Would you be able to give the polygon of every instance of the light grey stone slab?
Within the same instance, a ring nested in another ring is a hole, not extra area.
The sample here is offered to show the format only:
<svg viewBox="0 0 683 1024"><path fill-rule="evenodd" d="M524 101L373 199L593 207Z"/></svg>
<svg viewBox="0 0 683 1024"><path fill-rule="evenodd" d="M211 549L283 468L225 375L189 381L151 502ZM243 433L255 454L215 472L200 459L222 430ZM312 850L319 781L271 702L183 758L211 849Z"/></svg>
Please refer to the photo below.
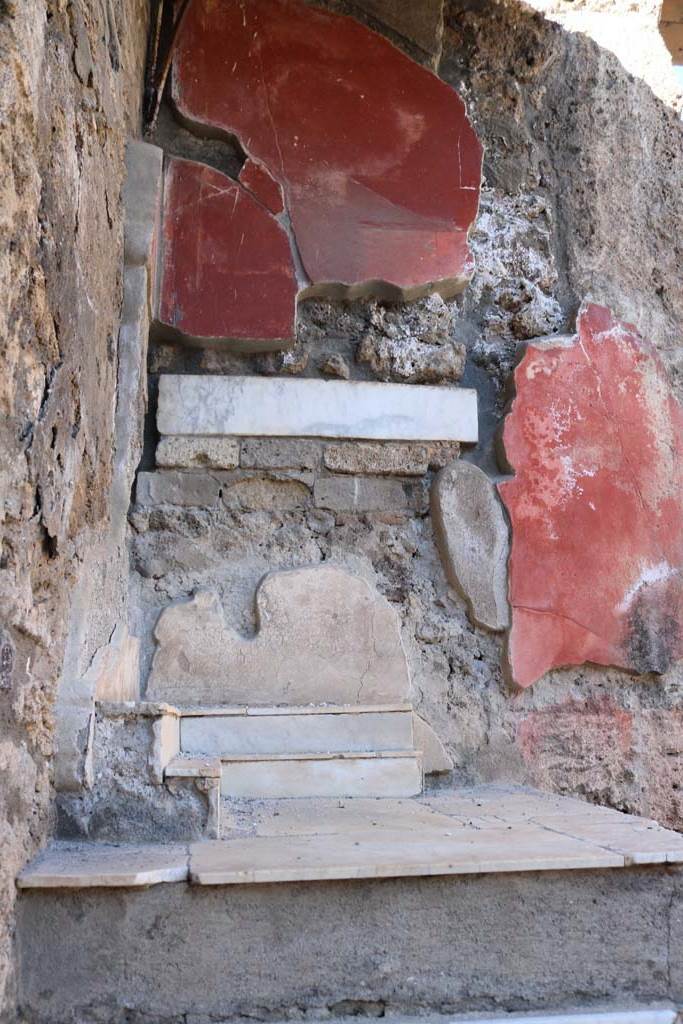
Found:
<svg viewBox="0 0 683 1024"><path fill-rule="evenodd" d="M669 1008L652 1008L652 1009L604 1011L594 1010L589 1012L534 1014L509 1014L493 1017L461 1017L449 1018L449 1024L674 1024L677 1016L676 1010Z"/></svg>
<svg viewBox="0 0 683 1024"><path fill-rule="evenodd" d="M140 505L170 504L185 507L209 507L217 505L221 489L220 481L208 473L171 470L152 472L140 472L137 477L136 488L136 502Z"/></svg>
<svg viewBox="0 0 683 1024"><path fill-rule="evenodd" d="M401 513L426 511L428 504L428 492L422 481L406 482L395 479L385 479L377 477L340 476L327 476L317 478L314 487L314 503L319 508L340 512L372 512Z"/></svg>
<svg viewBox="0 0 683 1024"><path fill-rule="evenodd" d="M458 460L441 470L432 486L432 515L436 537L448 579L466 599L470 616L475 623L495 631L505 630L509 623L509 609L507 595L507 564L509 541L507 522L493 483L482 470L472 464Z"/></svg>
<svg viewBox="0 0 683 1024"><path fill-rule="evenodd" d="M560 815L539 815L537 820L545 827L579 838L615 851L624 856L626 863L637 865L667 863L683 863L683 836L661 827L654 822L627 815L583 818L571 817L566 818Z"/></svg>
<svg viewBox="0 0 683 1024"><path fill-rule="evenodd" d="M563 835L555 834L527 824L513 832L505 827L495 830L425 828L419 833L371 830L365 833L259 837L192 844L190 856L190 880L201 885L354 878L367 878L570 870L624 866L624 859L617 854Z"/></svg>
<svg viewBox="0 0 683 1024"><path fill-rule="evenodd" d="M344 438L379 440L450 440L474 443L478 439L477 398L475 390L461 388L307 379L165 374L160 377L157 425L162 435L179 434Z"/></svg>
<svg viewBox="0 0 683 1024"><path fill-rule="evenodd" d="M155 629L157 645L145 698L181 704L229 705L394 703L410 700L410 679L396 610L363 579L330 564L267 574L255 594L258 630L254 638L245 638L226 625L217 593L200 592L192 601L171 606L162 612Z"/></svg>
<svg viewBox="0 0 683 1024"><path fill-rule="evenodd" d="M413 731L415 748L423 754L423 763L425 774L433 774L446 772L453 769L453 763L452 759L434 730L419 714L413 712Z"/></svg>
<svg viewBox="0 0 683 1024"><path fill-rule="evenodd" d="M156 448L156 465L161 468L197 468L206 467L218 469L235 469L239 464L239 443L232 438L218 437L194 437L172 436L161 438Z"/></svg>
<svg viewBox="0 0 683 1024"><path fill-rule="evenodd" d="M146 266L152 279L160 221L163 180L163 150L156 146L139 140L129 139L126 145L126 177L123 188L124 216L124 262L130 266Z"/></svg>
<svg viewBox="0 0 683 1024"><path fill-rule="evenodd" d="M100 844L77 844L56 842L40 855L20 874L17 885L23 889L38 888L138 887L161 883L182 881L188 878L188 850L184 844L122 844L118 845Z"/></svg>
<svg viewBox="0 0 683 1024"><path fill-rule="evenodd" d="M338 751L406 750L413 746L412 712L407 711L400 713L348 713L305 715L218 716L188 717L181 721L181 747L184 753L220 754L324 753Z"/></svg>
<svg viewBox="0 0 683 1024"><path fill-rule="evenodd" d="M311 755L288 759L290 755L277 758L227 761L223 761L221 791L223 797L260 799L314 797L380 797L384 798L411 797L421 792L423 780L421 756L414 752L398 752L379 756L370 754L326 755Z"/></svg>

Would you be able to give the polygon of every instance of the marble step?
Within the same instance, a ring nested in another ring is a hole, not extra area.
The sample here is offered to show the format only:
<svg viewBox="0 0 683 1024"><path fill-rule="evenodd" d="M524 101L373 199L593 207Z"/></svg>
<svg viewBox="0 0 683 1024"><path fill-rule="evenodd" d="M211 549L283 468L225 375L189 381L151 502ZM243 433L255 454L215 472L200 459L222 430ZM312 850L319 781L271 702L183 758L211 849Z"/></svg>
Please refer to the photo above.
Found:
<svg viewBox="0 0 683 1024"><path fill-rule="evenodd" d="M320 754L338 752L400 751L413 748L413 715L410 705L385 706L333 707L204 709L183 715L180 728L180 747L183 754L191 755L232 756L252 754Z"/></svg>
<svg viewBox="0 0 683 1024"><path fill-rule="evenodd" d="M423 767L421 754L413 750L400 751L352 752L320 754L242 755L230 758L221 757L221 793L223 797L258 799L312 797L409 797L421 793L423 784Z"/></svg>

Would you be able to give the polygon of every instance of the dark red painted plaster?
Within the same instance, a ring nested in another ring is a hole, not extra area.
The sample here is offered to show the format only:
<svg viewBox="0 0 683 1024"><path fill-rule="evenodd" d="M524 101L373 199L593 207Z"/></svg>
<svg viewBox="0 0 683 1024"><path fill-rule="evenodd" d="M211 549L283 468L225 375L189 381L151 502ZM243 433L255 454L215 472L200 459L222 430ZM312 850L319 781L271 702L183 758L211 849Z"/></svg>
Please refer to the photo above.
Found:
<svg viewBox="0 0 683 1024"><path fill-rule="evenodd" d="M291 342L294 336L296 284L287 234L268 210L238 183L206 165L186 160L172 159L167 166L164 192L163 265L158 318L161 324L191 338L231 340L238 344L280 347Z"/></svg>
<svg viewBox="0 0 683 1024"><path fill-rule="evenodd" d="M277 215L284 211L284 200L281 186L272 176L265 166L249 158L245 162L240 172L238 180L246 188L271 212Z"/></svg>
<svg viewBox="0 0 683 1024"><path fill-rule="evenodd" d="M552 667L591 662L614 665L640 672L662 672L683 653L683 411L670 392L665 372L653 347L643 340L632 326L617 321L608 309L590 304L580 312L577 337L569 344L530 345L515 373L516 397L504 426L504 450L516 476L498 486L512 523L509 590L513 616L507 656L514 681L527 687Z"/></svg>
<svg viewBox="0 0 683 1024"><path fill-rule="evenodd" d="M264 165L282 187L301 260L312 285L308 292L352 293L410 297L439 288L444 294L459 291L474 269L466 238L478 207L482 151L459 96L453 90L382 38L351 18L322 11L297 0L242 0L238 3L194 0L187 13L176 51L173 70L174 99L183 118L213 133L222 131L236 135L247 154ZM261 191L258 196L272 208Z"/></svg>

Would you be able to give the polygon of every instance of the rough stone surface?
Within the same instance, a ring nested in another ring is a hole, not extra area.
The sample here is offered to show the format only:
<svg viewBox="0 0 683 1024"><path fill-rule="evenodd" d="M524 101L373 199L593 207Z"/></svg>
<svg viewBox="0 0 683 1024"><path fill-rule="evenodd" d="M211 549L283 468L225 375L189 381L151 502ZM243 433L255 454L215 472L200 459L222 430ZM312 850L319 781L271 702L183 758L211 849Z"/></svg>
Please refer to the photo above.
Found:
<svg viewBox="0 0 683 1024"><path fill-rule="evenodd" d="M260 160L286 189L288 212L303 268L310 282L304 293L334 292L338 295L377 294L408 298L438 290L451 295L461 290L473 271L466 235L476 213L481 175L481 149L459 97L430 73L355 20L308 7L297 0L251 0L243 6L215 6L203 0L190 8L175 53L173 72L174 101L184 121L198 126L200 134L224 132L238 137L250 157ZM430 188L423 188L425 174L429 174ZM234 69L226 77L226 62Z"/></svg>
<svg viewBox="0 0 683 1024"><path fill-rule="evenodd" d="M172 436L161 438L156 449L156 465L161 468L199 468L204 467L220 469L233 469L239 465L240 455L239 443L235 439L218 437L193 437Z"/></svg>
<svg viewBox="0 0 683 1024"><path fill-rule="evenodd" d="M325 446L323 457L325 467L332 472L355 474L370 474L404 476L423 476L428 470L430 453L428 446L395 443L377 444L350 443Z"/></svg>
<svg viewBox="0 0 683 1024"><path fill-rule="evenodd" d="M81 673L122 616L128 557L122 543L109 530L118 328L122 292L123 234L121 195L126 137L137 133L146 27L146 4L130 0L107 6L85 0L64 3L29 1L0 6L0 497L2 641L0 743L0 1018L14 1020L13 917L16 873L48 833L55 702L72 612L81 608L74 584L89 575L93 599L84 605L76 672Z"/></svg>
<svg viewBox="0 0 683 1024"><path fill-rule="evenodd" d="M27 892L21 896L22 958L26 1005L35 1024L53 1024L72 1015L122 1024L131 1018L131 1002L139 1015L166 1024L260 1016L286 1020L300 1013L303 1006L320 1018L355 1012L419 1016L430 1010L464 1013L500 1011L500 991L504 986L506 1012L533 1008L546 1012L562 1006L646 1005L681 1000L681 876L669 867L622 871L548 872L528 874L226 887L175 884L134 891L93 890L89 893ZM179 950L174 959L159 958L159 949ZM180 944L178 921L189 940Z"/></svg>
<svg viewBox="0 0 683 1024"><path fill-rule="evenodd" d="M162 613L154 631L158 645L146 691L147 699L171 700L183 704L234 704L379 703L397 701L409 698L410 680L395 610L363 580L330 565L270 574L261 583L256 595L257 631L253 638L244 638L228 627L216 593L198 593L191 603L172 606Z"/></svg>
<svg viewBox="0 0 683 1024"><path fill-rule="evenodd" d="M438 475L433 485L431 499L433 522L447 577L465 597L473 622L499 632L509 625L507 558L509 547L508 526L493 483L477 466L457 460L445 468Z"/></svg>
<svg viewBox="0 0 683 1024"><path fill-rule="evenodd" d="M286 231L269 211L247 189L213 168L194 161L171 159L166 170L164 190L163 260L158 317L161 328L191 339L265 348L289 347L294 337L296 283Z"/></svg>
<svg viewBox="0 0 683 1024"><path fill-rule="evenodd" d="M377 378L384 381L437 384L448 382L458 382L462 376L465 364L465 346L452 339L453 315L451 308L437 294L413 306L399 311L376 305L370 315L370 327L357 349L356 358L359 363L368 363Z"/></svg>
<svg viewBox="0 0 683 1024"><path fill-rule="evenodd" d="M631 326L616 320L607 308L589 304L581 309L577 324L578 336L568 342L531 344L515 373L516 396L504 427L505 454L516 475L499 486L513 526L510 566L511 630L507 652L513 679L522 686L531 684L550 668L587 661L616 665L638 672L665 672L683 653L683 410L671 394L663 367L653 348Z"/></svg>
<svg viewBox="0 0 683 1024"><path fill-rule="evenodd" d="M217 808L211 804L217 800L217 786L214 792L191 779L174 779L163 783L163 764L178 751L177 720L164 715L136 715L134 706L116 711L99 706L94 727L94 754L93 773L90 787L74 792L59 792L57 799L57 828L59 836L68 840L85 839L101 842L135 841L157 843L194 839L216 834ZM176 722L175 744L166 742L166 750L161 749L163 722Z"/></svg>
<svg viewBox="0 0 683 1024"><path fill-rule="evenodd" d="M310 440L276 439L264 439L248 438L241 441L240 463L243 468L274 469L314 470L319 467L321 456L321 446L318 442Z"/></svg>

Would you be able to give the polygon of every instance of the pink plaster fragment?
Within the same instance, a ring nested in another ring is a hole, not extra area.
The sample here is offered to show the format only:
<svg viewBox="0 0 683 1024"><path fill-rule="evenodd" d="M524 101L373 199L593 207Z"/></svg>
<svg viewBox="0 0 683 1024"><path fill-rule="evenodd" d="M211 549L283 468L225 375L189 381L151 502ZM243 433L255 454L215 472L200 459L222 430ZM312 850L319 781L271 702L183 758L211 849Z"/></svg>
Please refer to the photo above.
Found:
<svg viewBox="0 0 683 1024"><path fill-rule="evenodd" d="M238 180L260 202L272 213L276 215L282 213L284 209L284 200L281 186L272 176L264 165L248 158L241 169Z"/></svg>
<svg viewBox="0 0 683 1024"><path fill-rule="evenodd" d="M297 287L287 234L271 214L240 184L207 165L183 159L171 159L167 167L164 193L163 260L158 319L162 325L187 337L204 341L227 340L248 347L284 347L292 342L294 335L296 291Z"/></svg>
<svg viewBox="0 0 683 1024"><path fill-rule="evenodd" d="M474 269L466 237L478 209L482 150L460 98L449 86L354 19L324 11L297 0L243 0L239 3L195 0L188 10L175 54L173 76L175 102L184 119L212 131L225 131L238 137L249 157L265 166L282 187L301 260L311 284L300 294L377 295L393 298L409 298L439 290L445 297L461 290Z"/></svg>
<svg viewBox="0 0 683 1024"><path fill-rule="evenodd" d="M591 662L642 672L662 672L683 655L683 412L670 390L663 366L653 347L603 307L588 303L578 315L578 335L570 345L530 345L515 372L516 396L504 427L505 452L516 476L498 486L512 523L509 588L512 616L507 657L513 680L527 687L551 668Z"/></svg>

